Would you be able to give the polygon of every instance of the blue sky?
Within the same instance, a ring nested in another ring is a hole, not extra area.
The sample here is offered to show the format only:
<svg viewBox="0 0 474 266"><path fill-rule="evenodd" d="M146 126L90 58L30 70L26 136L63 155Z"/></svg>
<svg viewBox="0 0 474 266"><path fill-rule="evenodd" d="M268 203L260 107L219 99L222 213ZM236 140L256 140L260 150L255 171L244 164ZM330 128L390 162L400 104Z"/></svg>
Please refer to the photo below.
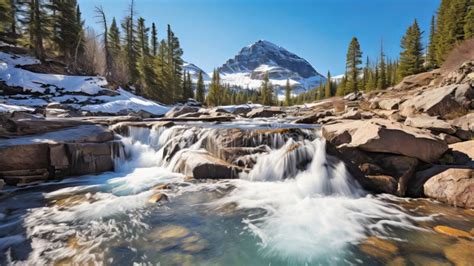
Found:
<svg viewBox="0 0 474 266"><path fill-rule="evenodd" d="M184 51L184 59L199 66L208 72L221 65L228 59L234 56L242 47L263 39L273 42L306 59L321 73L325 75L329 69L333 75L344 73L345 54L352 35L358 37L364 55L374 59L379 55L380 43L383 38L385 52L388 57L395 58L400 52L400 39L406 29L416 18L424 31L425 43L427 43L431 16L436 12L440 0L135 0L138 15L144 17L149 25L153 22L157 23L160 38L165 37L165 26L169 23L179 38ZM78 0L87 25L96 28L99 32L99 26L95 22L94 6L102 5L110 20L114 16L120 19L124 17L130 0Z"/></svg>

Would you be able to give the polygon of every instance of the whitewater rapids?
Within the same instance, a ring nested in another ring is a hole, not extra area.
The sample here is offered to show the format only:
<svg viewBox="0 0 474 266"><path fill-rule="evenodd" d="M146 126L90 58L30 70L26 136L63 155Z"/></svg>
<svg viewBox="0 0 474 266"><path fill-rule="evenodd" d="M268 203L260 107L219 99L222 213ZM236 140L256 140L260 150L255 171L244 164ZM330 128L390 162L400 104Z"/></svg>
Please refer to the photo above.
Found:
<svg viewBox="0 0 474 266"><path fill-rule="evenodd" d="M124 148L120 157L116 159L116 171L94 176L82 177L80 181L69 179L62 181L65 187L43 194L43 198L48 201L79 195L80 200L70 206L54 204L30 208L22 218L22 225L25 229L25 237L20 234L8 239L1 238L0 243L7 246L6 240L21 242L27 239L31 241L31 252L22 260L12 259L11 248L4 251L10 264L48 264L66 259L75 263L98 262L117 262L109 246L128 243L133 263L155 263L162 258L151 257L141 243L158 222L155 216L158 212L164 221L180 223L180 219L171 217L169 213L179 216L184 215L186 224L196 225L195 218L174 210L172 204L183 203L175 209L203 213L203 220L209 215L208 221L223 231L213 231L211 225L199 224L195 231L209 232L211 238L230 242L242 237L248 250L254 252L252 260L271 265L326 263L335 264L342 262L356 263L353 247L371 235L397 240L397 234L393 229L424 231L415 223L432 220L432 216L417 216L404 211L401 207L386 200L390 196L376 197L367 194L348 173L343 163L325 153L325 142L312 130L313 140L284 140L277 134L271 138L270 152L258 155L257 161L251 171L240 173L239 179L214 182L188 182L182 174L173 172L175 160L164 158L164 148L171 142L178 143L181 149L175 156L179 156L179 152L202 149L202 142L216 133L216 129L196 126L177 125L170 128L129 128L129 135L121 137ZM149 204L148 199L156 192L152 189L159 184L176 184L177 189L167 192L170 204ZM225 224L220 223L222 218L217 211L231 205L235 207L235 215ZM188 200L193 193L226 192L219 196ZM211 243L209 250L222 248L223 243ZM302 160L310 161L303 170L296 166ZM228 258L220 258L219 263L235 262ZM203 263L217 261L203 257ZM240 227L235 234L229 233ZM256 144L264 140L256 139Z"/></svg>

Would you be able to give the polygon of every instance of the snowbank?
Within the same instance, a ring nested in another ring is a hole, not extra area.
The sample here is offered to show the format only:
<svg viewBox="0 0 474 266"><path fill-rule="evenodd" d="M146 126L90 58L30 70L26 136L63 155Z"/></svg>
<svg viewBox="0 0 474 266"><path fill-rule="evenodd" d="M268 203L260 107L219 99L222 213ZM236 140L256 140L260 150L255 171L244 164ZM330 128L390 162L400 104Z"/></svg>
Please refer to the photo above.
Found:
<svg viewBox="0 0 474 266"><path fill-rule="evenodd" d="M120 94L117 96L99 96L95 98L106 101L102 104L88 105L83 107L82 110L89 111L95 113L112 113L116 114L122 111L131 111L135 112L144 111L150 113L154 115L164 115L171 108L160 105L156 103L133 94L120 88L116 91Z"/></svg>
<svg viewBox="0 0 474 266"><path fill-rule="evenodd" d="M105 78L97 76L79 76L35 73L18 67L27 65L40 64L40 61L33 57L26 55L20 55L0 52L0 81L4 81L7 86L22 88L22 91L15 95L0 95L0 102L4 102L1 107L0 111L5 112L18 111L22 110L33 111L33 109L27 107L42 107L46 106L50 103L58 103L73 109L87 111L91 113L112 114L143 111L157 116L164 115L169 109L169 108L147 99L133 94L123 89L119 89L115 91L106 88L108 84ZM4 46L0 42L0 46Z"/></svg>
<svg viewBox="0 0 474 266"><path fill-rule="evenodd" d="M32 108L26 107L14 105L2 104L0 104L0 113L10 112L19 111L32 112L35 110Z"/></svg>

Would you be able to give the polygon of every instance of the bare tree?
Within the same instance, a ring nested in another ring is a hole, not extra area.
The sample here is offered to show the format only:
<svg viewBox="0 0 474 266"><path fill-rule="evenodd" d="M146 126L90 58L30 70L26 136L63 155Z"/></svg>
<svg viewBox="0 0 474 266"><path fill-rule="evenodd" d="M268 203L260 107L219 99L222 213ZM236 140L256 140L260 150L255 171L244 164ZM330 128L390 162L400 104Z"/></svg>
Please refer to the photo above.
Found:
<svg viewBox="0 0 474 266"><path fill-rule="evenodd" d="M92 74L99 74L103 75L105 71L105 66L103 50L95 32L92 28L87 28L84 38L84 57L80 58L81 62L81 66L83 64L85 73Z"/></svg>
<svg viewBox="0 0 474 266"><path fill-rule="evenodd" d="M108 37L108 27L106 18L105 13L102 7L102 6L98 7L95 7L96 17L97 18L99 19L98 23L102 24L104 31L101 35L103 36L103 45L105 57L105 73L106 79L110 81L111 80L113 63L112 60L111 54L109 50Z"/></svg>

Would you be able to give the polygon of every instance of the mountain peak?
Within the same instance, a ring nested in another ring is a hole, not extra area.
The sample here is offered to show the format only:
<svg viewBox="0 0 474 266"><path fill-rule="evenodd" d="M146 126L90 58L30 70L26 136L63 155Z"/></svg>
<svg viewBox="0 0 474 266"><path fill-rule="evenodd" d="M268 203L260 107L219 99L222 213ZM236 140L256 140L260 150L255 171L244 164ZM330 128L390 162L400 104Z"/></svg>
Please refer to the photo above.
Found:
<svg viewBox="0 0 474 266"><path fill-rule="evenodd" d="M224 74L243 73L250 73L262 65L278 67L286 70L303 78L307 78L317 76L321 76L306 60L287 50L286 49L271 42L261 39L252 44L241 49L239 53L233 58L228 60L225 64L220 67L220 72Z"/></svg>
<svg viewBox="0 0 474 266"><path fill-rule="evenodd" d="M264 47L269 47L277 49L281 49L283 47L278 46L275 44L269 41L262 39L261 39L246 47L253 47L257 46Z"/></svg>

